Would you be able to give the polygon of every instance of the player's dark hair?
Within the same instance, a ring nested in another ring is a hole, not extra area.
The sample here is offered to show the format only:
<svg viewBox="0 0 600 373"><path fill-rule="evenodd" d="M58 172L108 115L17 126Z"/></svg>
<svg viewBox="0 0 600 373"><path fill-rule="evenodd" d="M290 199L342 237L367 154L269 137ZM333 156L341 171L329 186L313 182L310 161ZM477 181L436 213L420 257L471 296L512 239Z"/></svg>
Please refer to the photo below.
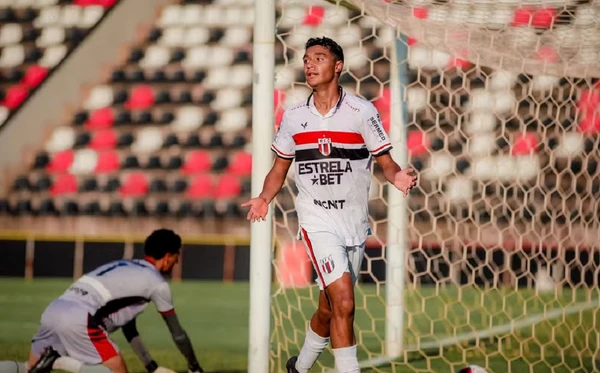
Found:
<svg viewBox="0 0 600 373"><path fill-rule="evenodd" d="M344 61L344 56L342 47L338 43L331 39L326 37L315 37L308 39L305 45L305 50L313 46L321 46L327 48L334 57L336 61Z"/></svg>
<svg viewBox="0 0 600 373"><path fill-rule="evenodd" d="M181 237L171 230L165 229L160 229L152 232L146 239L144 245L144 251L146 255L158 260L163 258L168 253L176 254L180 251L182 244Z"/></svg>

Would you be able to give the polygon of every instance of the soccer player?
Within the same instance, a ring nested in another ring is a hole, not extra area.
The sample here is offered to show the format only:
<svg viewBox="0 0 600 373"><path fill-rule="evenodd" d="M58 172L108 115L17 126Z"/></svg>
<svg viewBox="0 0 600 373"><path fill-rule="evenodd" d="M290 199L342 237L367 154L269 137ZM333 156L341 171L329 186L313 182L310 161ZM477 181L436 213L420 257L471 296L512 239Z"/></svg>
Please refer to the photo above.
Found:
<svg viewBox="0 0 600 373"><path fill-rule="evenodd" d="M165 321L176 345L187 361L189 372L194 373L204 372L198 362L190 340L180 324L174 309L169 285L161 275L170 272L179 259L182 242L180 236L171 230L162 229L152 232L144 242L145 259L141 260L118 260L104 265L83 276L75 282L57 299L48 306L41 317L38 333L33 338L28 363L0 362L0 373L46 373L56 368L76 373L127 373L126 364L116 344L109 338L109 334L120 328L133 349L149 373L168 373L173 371L159 366L152 358L140 338L136 325L136 318L152 301Z"/></svg>
<svg viewBox="0 0 600 373"><path fill-rule="evenodd" d="M370 165L373 156L381 168L386 179L406 195L417 183L412 169L401 169L389 153L392 147L375 108L371 103L344 91L337 83L344 64L343 49L334 41L325 37L308 39L303 59L306 81L313 91L307 99L286 110L271 148L277 156L271 169L265 179L263 189L259 196L241 205L250 208L247 217L252 222L264 220L270 203L282 187L291 163L295 160L295 179L299 191L296 202L301 237L317 274L317 282L320 289L318 308L312 317L303 346L298 356L291 357L286 364L288 373L307 373L331 340L337 371L341 373L360 372L354 330L354 289L364 253L366 239L370 232L368 220L368 199L371 176Z"/></svg>

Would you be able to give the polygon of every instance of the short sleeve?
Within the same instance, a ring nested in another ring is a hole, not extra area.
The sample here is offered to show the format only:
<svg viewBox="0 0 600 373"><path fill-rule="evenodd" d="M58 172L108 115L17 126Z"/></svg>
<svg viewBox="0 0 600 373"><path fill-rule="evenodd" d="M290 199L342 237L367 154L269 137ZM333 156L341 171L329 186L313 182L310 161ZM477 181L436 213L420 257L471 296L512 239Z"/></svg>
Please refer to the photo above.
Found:
<svg viewBox="0 0 600 373"><path fill-rule="evenodd" d="M283 118L279 127L275 135L274 140L270 148L275 152L277 156L286 159L294 159L295 155L295 142L290 131L290 124L288 119L286 113L284 113Z"/></svg>
<svg viewBox="0 0 600 373"><path fill-rule="evenodd" d="M169 285L165 282L164 282L156 288L151 295L151 299L154 304L159 312L164 315L165 314L173 313L174 309L171 292Z"/></svg>
<svg viewBox="0 0 600 373"><path fill-rule="evenodd" d="M379 114L374 106L370 102L366 107L366 108L361 125L361 132L368 150L375 156L383 154L392 149L392 146L389 138L383 127Z"/></svg>

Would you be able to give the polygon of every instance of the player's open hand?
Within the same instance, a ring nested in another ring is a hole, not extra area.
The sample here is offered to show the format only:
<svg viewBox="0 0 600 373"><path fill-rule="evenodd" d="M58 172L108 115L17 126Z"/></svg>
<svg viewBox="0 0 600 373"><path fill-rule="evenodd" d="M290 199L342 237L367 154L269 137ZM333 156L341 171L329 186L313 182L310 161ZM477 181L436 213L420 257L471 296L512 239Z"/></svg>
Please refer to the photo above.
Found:
<svg viewBox="0 0 600 373"><path fill-rule="evenodd" d="M415 187L417 182L417 179L416 175L412 175L415 169L409 168L397 172L394 178L394 186L398 189L404 193L404 197L406 197L411 189Z"/></svg>
<svg viewBox="0 0 600 373"><path fill-rule="evenodd" d="M247 219L252 221L250 222L264 221L266 217L268 210L268 204L265 199L261 197L257 197L252 199L245 203L241 204L241 207L251 207L247 215Z"/></svg>

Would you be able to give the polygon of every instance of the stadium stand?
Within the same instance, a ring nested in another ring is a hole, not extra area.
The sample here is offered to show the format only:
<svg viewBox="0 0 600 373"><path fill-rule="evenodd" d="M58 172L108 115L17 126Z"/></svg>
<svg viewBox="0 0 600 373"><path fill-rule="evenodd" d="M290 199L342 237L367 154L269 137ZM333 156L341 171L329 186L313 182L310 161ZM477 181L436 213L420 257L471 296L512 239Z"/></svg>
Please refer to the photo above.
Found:
<svg viewBox="0 0 600 373"><path fill-rule="evenodd" d="M109 9L115 4L117 0L57 0L25 1L7 0L2 2L0 10L0 100L0 126L4 123L11 113L18 109L29 96L77 45L83 41L90 30L99 23Z"/></svg>
<svg viewBox="0 0 600 373"><path fill-rule="evenodd" d="M249 196L251 113L252 2L181 0L164 7L144 38L129 50L126 61L113 69L109 80L96 84L70 122L55 129L31 164L17 176L7 197L0 204L3 214L28 215L156 216L242 218L238 203ZM595 81L581 79L577 81L540 76L520 75L473 66L465 61L428 48L409 38L409 84L405 92L408 111L407 135L410 164L421 173L420 186L409 201L412 223L429 221L433 215L446 215L455 221L494 222L497 227L503 224L551 224L574 214L584 223L598 213L596 204L590 203L581 208L569 208L584 203L570 190L600 190L596 136L600 123L593 113L600 103L600 92ZM346 67L340 83L349 91L358 93L375 104L387 129L390 123L389 65L387 44L394 36L375 19L325 5L289 7L278 20L278 33L286 44L277 43L276 63L275 118L279 124L284 107L307 96L308 90L302 87L301 48L308 37L327 33L345 48ZM375 221L386 217L380 188L373 188L371 211ZM22 67L30 48L19 44L18 50L0 59ZM293 182L288 192L282 194L276 212L280 215L292 209ZM72 45L74 36L54 36L55 30L38 33L45 43L59 39L63 45ZM25 79L33 85L45 73L28 67L13 84ZM12 17L26 17L33 25L46 11L35 17L14 9ZM84 8L80 20L61 23L63 28L82 24ZM26 38L7 35L0 38L19 43ZM19 97L25 93L13 87L10 97ZM518 187L506 187L507 183L519 179ZM54 52L43 61L53 61ZM42 59L47 53L36 53Z"/></svg>

